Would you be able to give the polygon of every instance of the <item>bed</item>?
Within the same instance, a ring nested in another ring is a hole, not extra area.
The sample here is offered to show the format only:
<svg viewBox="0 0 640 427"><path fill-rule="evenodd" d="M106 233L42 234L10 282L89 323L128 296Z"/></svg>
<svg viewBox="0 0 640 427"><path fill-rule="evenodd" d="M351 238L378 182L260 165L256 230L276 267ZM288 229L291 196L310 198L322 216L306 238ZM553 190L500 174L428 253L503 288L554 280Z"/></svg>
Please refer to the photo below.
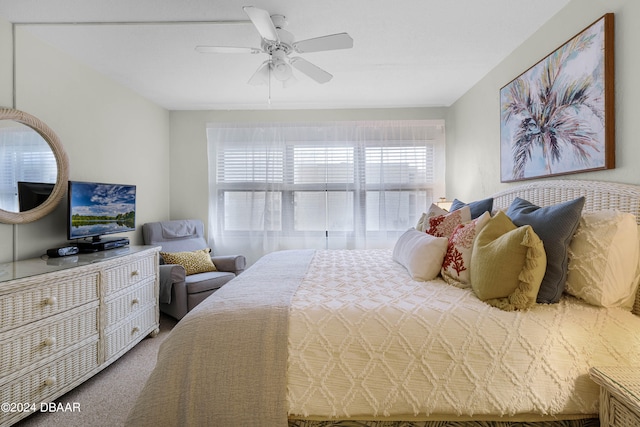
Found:
<svg viewBox="0 0 640 427"><path fill-rule="evenodd" d="M632 283L624 285L635 292L621 304L603 297L594 304L589 288L584 297L564 292L555 303L533 304L526 309L508 310L481 300L474 287L453 285L440 275L428 281L414 280L408 267L395 259L395 250L300 250L268 254L181 319L160 349L156 366L128 417L129 426L232 425L309 427L332 426L507 426L511 425L560 426L597 426L599 389L587 374L590 366L633 365L640 360L640 306L637 296L638 252L637 226L640 210L640 186L597 181L567 180L541 180L517 186L493 195L493 218L521 199L541 207L553 207L584 197L578 228L572 234L591 227L584 218L601 227L600 213L633 214L634 261ZM608 286L616 286L623 268L610 256L606 260L586 258L585 264L608 263ZM581 236L583 245L599 244L597 234ZM622 250L625 263L630 256L627 249L611 246L605 252L609 254ZM625 240L631 233L618 231L616 235ZM569 260L569 277L577 277ZM613 229L600 229L611 235Z"/></svg>

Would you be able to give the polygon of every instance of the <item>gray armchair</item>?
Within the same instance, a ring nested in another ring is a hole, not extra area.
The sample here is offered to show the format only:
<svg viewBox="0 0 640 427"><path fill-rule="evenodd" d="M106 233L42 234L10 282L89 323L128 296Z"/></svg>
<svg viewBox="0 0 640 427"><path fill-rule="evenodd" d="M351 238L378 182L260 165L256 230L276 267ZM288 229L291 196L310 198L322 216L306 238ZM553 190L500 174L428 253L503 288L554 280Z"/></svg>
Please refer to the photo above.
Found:
<svg viewBox="0 0 640 427"><path fill-rule="evenodd" d="M165 313L179 320L197 305L214 292L244 270L247 261L243 255L230 255L228 256L211 256L212 260L218 271L193 274L187 276L184 266L176 264L164 264L161 259L160 272L160 310ZM145 223L142 228L144 243L148 245L157 245L162 247L161 252L172 252L195 251L209 247L204 237L204 227L202 221L191 219Z"/></svg>

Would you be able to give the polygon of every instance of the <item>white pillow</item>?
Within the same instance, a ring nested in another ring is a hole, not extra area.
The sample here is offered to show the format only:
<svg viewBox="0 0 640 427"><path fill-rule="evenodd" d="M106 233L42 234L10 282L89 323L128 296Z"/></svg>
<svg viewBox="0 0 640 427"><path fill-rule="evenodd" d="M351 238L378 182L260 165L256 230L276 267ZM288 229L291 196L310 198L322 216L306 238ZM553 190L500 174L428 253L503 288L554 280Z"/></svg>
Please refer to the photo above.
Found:
<svg viewBox="0 0 640 427"><path fill-rule="evenodd" d="M596 306L632 308L636 294L640 252L638 229L634 215L613 210L605 210L593 212L584 212L568 249L569 260L566 292Z"/></svg>
<svg viewBox="0 0 640 427"><path fill-rule="evenodd" d="M431 280L437 277L440 271L447 247L448 239L444 237L436 237L411 228L398 238L393 251L393 259L405 267L414 280L423 281Z"/></svg>

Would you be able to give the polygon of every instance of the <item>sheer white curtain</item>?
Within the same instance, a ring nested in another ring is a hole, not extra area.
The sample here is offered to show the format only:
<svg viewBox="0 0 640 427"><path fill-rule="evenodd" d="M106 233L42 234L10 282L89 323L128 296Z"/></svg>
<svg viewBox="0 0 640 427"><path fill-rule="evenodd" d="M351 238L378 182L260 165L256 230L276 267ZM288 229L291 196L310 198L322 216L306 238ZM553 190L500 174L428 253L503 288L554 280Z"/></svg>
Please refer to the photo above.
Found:
<svg viewBox="0 0 640 427"><path fill-rule="evenodd" d="M444 194L444 123L440 121L388 121L301 123L210 124L207 129L209 160L209 240L216 253L244 253L251 263L264 254L277 250L305 248L368 248L391 247L402 232L414 225L430 204Z"/></svg>

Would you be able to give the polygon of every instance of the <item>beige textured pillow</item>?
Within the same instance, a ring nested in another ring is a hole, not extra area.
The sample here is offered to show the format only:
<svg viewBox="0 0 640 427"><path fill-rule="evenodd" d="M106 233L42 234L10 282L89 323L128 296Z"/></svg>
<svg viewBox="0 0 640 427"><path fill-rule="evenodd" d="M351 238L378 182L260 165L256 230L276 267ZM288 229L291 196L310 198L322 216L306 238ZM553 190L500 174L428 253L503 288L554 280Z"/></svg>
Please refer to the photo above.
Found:
<svg viewBox="0 0 640 427"><path fill-rule="evenodd" d="M397 241L393 251L393 259L405 267L413 279L419 281L426 281L434 279L439 274L444 256L446 251L448 242L447 238L433 236L412 228L405 232Z"/></svg>
<svg viewBox="0 0 640 427"><path fill-rule="evenodd" d="M210 253L211 249L207 248L203 250L168 253L170 252L159 252L166 264L178 264L184 267L187 275L189 275L206 272L217 271L217 270L211 259Z"/></svg>
<svg viewBox="0 0 640 427"><path fill-rule="evenodd" d="M637 288L637 274L640 251L638 239L638 229L634 215L613 210L584 212L568 249L569 259L566 292L596 306L632 308Z"/></svg>
<svg viewBox="0 0 640 427"><path fill-rule="evenodd" d="M507 311L527 309L535 304L538 291L546 270L546 256L542 242L530 225L516 227L506 214L499 211L484 227L476 237L471 258L471 286L478 298L493 306Z"/></svg>

